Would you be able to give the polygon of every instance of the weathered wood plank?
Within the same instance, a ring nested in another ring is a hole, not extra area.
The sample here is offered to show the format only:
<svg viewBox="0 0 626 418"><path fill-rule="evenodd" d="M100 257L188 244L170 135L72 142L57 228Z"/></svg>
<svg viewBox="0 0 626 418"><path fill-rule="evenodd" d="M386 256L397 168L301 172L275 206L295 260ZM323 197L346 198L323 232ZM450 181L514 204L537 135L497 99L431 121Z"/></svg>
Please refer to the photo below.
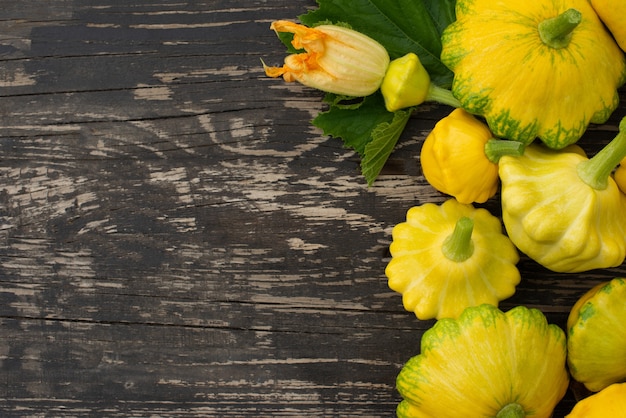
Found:
<svg viewBox="0 0 626 418"><path fill-rule="evenodd" d="M46 2L7 2L0 11L0 380L0 410L4 416L391 416L398 401L393 382L404 361L418 353L420 335L433 324L403 311L399 296L388 289L384 275L391 229L411 205L446 199L428 186L421 175L418 154L425 135L449 109L425 105L414 116L403 139L375 185L368 189L359 173L359 159L337 140L325 137L308 122L324 107L319 92L264 77L259 60L281 61L284 50L268 26L272 19L297 17L315 2L205 2L57 0ZM501 305L504 309L520 304L541 308L553 322L563 326L570 307L584 291L600 280L626 274L625 267L575 276L547 272L525 257L520 264L524 277L515 295ZM609 140L626 108L624 103L606 125L593 127L581 143L592 153ZM564 416L574 401L570 393L554 416ZM499 209L496 198L484 205L497 214Z"/></svg>

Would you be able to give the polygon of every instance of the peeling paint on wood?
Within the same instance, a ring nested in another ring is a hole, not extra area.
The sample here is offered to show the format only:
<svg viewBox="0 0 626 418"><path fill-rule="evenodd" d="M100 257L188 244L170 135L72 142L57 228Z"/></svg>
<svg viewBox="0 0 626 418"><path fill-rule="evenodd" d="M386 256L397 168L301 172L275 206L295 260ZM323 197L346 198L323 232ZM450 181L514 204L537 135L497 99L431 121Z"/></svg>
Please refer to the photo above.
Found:
<svg viewBox="0 0 626 418"><path fill-rule="evenodd" d="M359 173L359 159L336 139L326 137L309 122L324 107L319 92L264 77L259 59L279 60L284 52L268 24L276 18L292 18L315 6L315 1L281 2L96 2L87 0L24 1L5 4L0 12L0 322L0 416L392 416L399 400L393 382L403 363L418 352L420 335L433 324L403 311L400 297L388 289L384 274L391 229L412 205L445 199L426 184L420 172L418 154L425 135L449 109L426 105L417 113L378 181L369 189ZM504 309L521 303L544 310L551 321L563 325L570 306L597 281L626 273L624 266L578 278L546 272L525 258L519 264L526 276ZM613 136L616 120L626 109L623 103L614 117L583 139L583 145L596 150ZM570 409L572 396L563 401L556 417ZM485 206L498 213L495 202Z"/></svg>

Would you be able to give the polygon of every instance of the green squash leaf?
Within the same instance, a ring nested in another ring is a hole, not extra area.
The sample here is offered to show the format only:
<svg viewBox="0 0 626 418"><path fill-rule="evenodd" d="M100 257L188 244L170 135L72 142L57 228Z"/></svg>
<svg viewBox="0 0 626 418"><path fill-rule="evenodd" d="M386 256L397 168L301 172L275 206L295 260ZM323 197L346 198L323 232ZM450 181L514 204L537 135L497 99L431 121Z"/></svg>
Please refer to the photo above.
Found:
<svg viewBox="0 0 626 418"><path fill-rule="evenodd" d="M371 186L379 174L401 135L412 114L412 108L402 110L392 113L385 109L382 95L377 93L363 99L363 101L352 105L332 105L328 111L320 113L313 121L314 125L322 129L324 134L342 138L345 145L354 149L361 157L361 170L367 182ZM324 101L335 102L333 95L327 95Z"/></svg>
<svg viewBox="0 0 626 418"><path fill-rule="evenodd" d="M445 28L456 20L455 8L456 0L428 0L423 2L428 10L431 17L437 28L440 37Z"/></svg>
<svg viewBox="0 0 626 418"><path fill-rule="evenodd" d="M305 52L305 51L300 49L300 50L295 48L292 44L292 42L294 35L293 33L285 32L277 32L277 35L280 40L287 48L287 53L291 54Z"/></svg>
<svg viewBox="0 0 626 418"><path fill-rule="evenodd" d="M443 29L455 20L454 0L350 0L317 0L319 8L298 17L300 21L309 26L315 26L318 22L329 21L336 23L344 22L354 29L375 39L386 48L392 59L400 57L409 52L415 52L431 77L434 83L442 87L450 87L453 74L439 59L442 47L440 38Z"/></svg>
<svg viewBox="0 0 626 418"><path fill-rule="evenodd" d="M409 109L405 110L396 111L391 122L384 122L379 124L373 131L371 136L372 140L365 146L365 154L361 162L361 170L369 186L371 186L379 174L389 156L392 152L409 119L412 112Z"/></svg>
<svg viewBox="0 0 626 418"><path fill-rule="evenodd" d="M325 99L326 102L332 103L328 111L318 114L312 123L323 130L324 134L343 139L344 144L353 149L362 157L366 156L366 147L368 143L372 141L372 134L378 125L385 123L389 123L394 119L394 114L387 111L384 105L384 100L379 92L367 97L357 104L345 105L340 102L335 102L335 95L327 95Z"/></svg>

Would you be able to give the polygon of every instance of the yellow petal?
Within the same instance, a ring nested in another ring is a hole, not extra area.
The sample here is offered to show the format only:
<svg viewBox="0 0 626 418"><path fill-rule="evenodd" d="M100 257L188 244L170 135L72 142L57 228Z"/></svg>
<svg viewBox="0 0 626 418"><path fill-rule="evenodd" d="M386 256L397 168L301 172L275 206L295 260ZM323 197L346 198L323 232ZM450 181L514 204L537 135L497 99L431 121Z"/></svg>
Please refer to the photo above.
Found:
<svg viewBox="0 0 626 418"><path fill-rule="evenodd" d="M271 24L270 28L278 32L294 33L292 44L296 49L303 49L307 52L287 56L283 67L264 67L267 75L271 77L283 76L286 81L297 81L307 86L331 93L357 97L363 97L373 93L379 88L389 63L389 56L384 47L374 40L359 32L335 25L322 25L312 29L289 21L279 20Z"/></svg>

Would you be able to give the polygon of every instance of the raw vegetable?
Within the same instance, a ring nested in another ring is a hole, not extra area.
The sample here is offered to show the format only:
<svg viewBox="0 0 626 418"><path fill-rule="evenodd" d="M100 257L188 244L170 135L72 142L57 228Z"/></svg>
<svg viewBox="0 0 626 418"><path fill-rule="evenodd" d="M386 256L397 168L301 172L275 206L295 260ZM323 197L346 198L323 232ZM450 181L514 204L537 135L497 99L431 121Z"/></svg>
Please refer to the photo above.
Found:
<svg viewBox="0 0 626 418"><path fill-rule="evenodd" d="M392 258L385 271L390 289L401 293L405 309L415 313L418 319L458 317L466 307L487 303L497 306L499 301L512 296L520 279L520 273L516 267L519 257L516 249L507 237L503 234L500 220L484 209L462 204L450 198L441 205L430 203L408 209L406 221L395 226L392 231L392 241L390 248Z"/></svg>
<svg viewBox="0 0 626 418"><path fill-rule="evenodd" d="M524 144L516 141L502 140L495 139L486 125L461 108L457 108L448 115L440 120L426 138L422 146L420 160L423 173L426 179L435 189L452 196L462 203L483 203L496 194L499 185L498 168L497 164L501 156L506 154L521 155L524 149Z"/></svg>
<svg viewBox="0 0 626 418"><path fill-rule="evenodd" d="M345 24L357 31L375 39L383 45L393 60L410 52L417 54L421 63L427 71L433 83L444 88L449 88L452 81L452 72L439 60L441 49L441 31L455 19L454 8L455 0L424 0L408 2L404 0L372 0L355 2L351 0L316 0L319 7L297 17L304 24L311 27L330 22ZM341 139L346 146L356 151L361 161L361 171L369 186L374 183L401 136L414 108L410 108L391 113L387 111L382 95L376 93L365 98L362 103L345 105L340 98L328 93L324 99L329 109L320 113L313 119L312 124L323 130L324 134ZM281 39L291 47L291 43Z"/></svg>
<svg viewBox="0 0 626 418"><path fill-rule="evenodd" d="M401 57L391 61L382 82L381 88L381 92L385 101L386 109L390 112L394 112L401 109L421 104L426 101L433 101L456 107L460 106L460 104L449 90L440 87L432 83L428 73L421 63L418 56L412 52Z"/></svg>
<svg viewBox="0 0 626 418"><path fill-rule="evenodd" d="M439 418L476 417L519 418L523 417L548 418L567 390L569 378L565 365L566 345L564 332L556 325L548 323L545 317L539 310L518 306L505 313L488 304L469 308L457 319L448 318L437 321L434 326L424 333L421 342L421 352L406 363L397 377L396 386L403 399L396 410L399 417L435 417Z"/></svg>
<svg viewBox="0 0 626 418"><path fill-rule="evenodd" d="M435 84L444 87L449 87L452 80L452 73L439 59L441 48L441 34L448 25L455 20L455 0L424 0L407 2L406 0L369 0L365 1L343 0L315 0L319 7L298 17L303 24L312 27L330 22L345 24L357 31L375 39L383 45L393 60L410 52L417 54Z"/></svg>
<svg viewBox="0 0 626 418"><path fill-rule="evenodd" d="M619 384L614 384L606 388L599 392L577 402L573 409L565 418L626 418L626 382Z"/></svg>
<svg viewBox="0 0 626 418"><path fill-rule="evenodd" d="M498 164L502 187L501 194L503 221L509 237L520 250L545 267L557 272L579 272L599 268L615 267L623 263L626 253L626 195L621 193L610 173L626 154L626 117L620 122L620 132L613 140L592 158L588 159L576 144L560 151L551 150L540 144L528 145L522 157L503 156Z"/></svg>
<svg viewBox="0 0 626 418"><path fill-rule="evenodd" d="M384 47L374 40L361 33L344 27L332 25L322 25L311 28L288 21L280 20L272 23L270 28L277 32L285 32L294 33L292 44L297 51L304 48L305 52L290 55L286 57L284 67L271 67L264 65L265 74L271 77L283 76L284 80L288 82L297 81L307 86L331 93L359 97L367 96L378 90L389 64L390 57Z"/></svg>
<svg viewBox="0 0 626 418"><path fill-rule="evenodd" d="M537 137L551 148L561 149L578 141L590 123L604 123L619 104L617 89L626 79L626 60L623 53L603 25L587 0L502 1L480 0L458 0L456 6L457 20L445 29L442 38L442 60L454 73L452 92L466 110L473 114L484 116L494 136L530 143Z"/></svg>
<svg viewBox="0 0 626 418"><path fill-rule="evenodd" d="M575 380L584 384L590 391L597 392L612 384L626 381L626 325L623 320L626 316L626 278L615 278L610 281L597 285L584 294L576 303L571 310L567 321L568 339L568 363L572 376Z"/></svg>
<svg viewBox="0 0 626 418"><path fill-rule="evenodd" d="M626 1L622 0L589 0L592 6L600 18L610 31L621 48L621 49L626 51L626 26L625 22L626 18Z"/></svg>
<svg viewBox="0 0 626 418"><path fill-rule="evenodd" d="M620 189L623 193L626 193L626 158L624 158L620 163L620 164L615 171L614 175L614 179Z"/></svg>

